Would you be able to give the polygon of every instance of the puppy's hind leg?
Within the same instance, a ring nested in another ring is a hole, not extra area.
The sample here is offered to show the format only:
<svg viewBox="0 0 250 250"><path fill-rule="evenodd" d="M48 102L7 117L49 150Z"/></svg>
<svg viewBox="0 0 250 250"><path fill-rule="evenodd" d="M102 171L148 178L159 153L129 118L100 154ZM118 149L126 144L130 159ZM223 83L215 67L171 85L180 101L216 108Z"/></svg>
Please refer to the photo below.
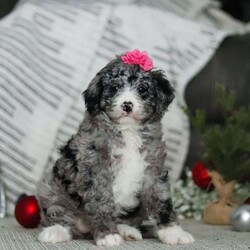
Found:
<svg viewBox="0 0 250 250"><path fill-rule="evenodd" d="M46 209L47 210L42 209L41 217L42 221L42 225L45 226L42 231L38 236L38 240L42 242L50 242L52 243L69 241L72 240L73 236L74 218L71 212L70 211L66 211L62 206L57 205L53 205Z"/></svg>
<svg viewBox="0 0 250 250"><path fill-rule="evenodd" d="M54 220L53 225L44 228L42 232L38 235L38 240L42 242L50 242L52 243L69 241L73 238L81 237L86 236L86 234L90 233L91 230L89 222L80 216L70 216L73 215L69 212L64 216L65 218L62 217L60 222L60 219Z"/></svg>
<svg viewBox="0 0 250 250"><path fill-rule="evenodd" d="M72 233L70 228L57 224L55 224L55 225L44 228L42 232L38 235L38 240L42 242L48 242L52 243L63 242L72 240Z"/></svg>

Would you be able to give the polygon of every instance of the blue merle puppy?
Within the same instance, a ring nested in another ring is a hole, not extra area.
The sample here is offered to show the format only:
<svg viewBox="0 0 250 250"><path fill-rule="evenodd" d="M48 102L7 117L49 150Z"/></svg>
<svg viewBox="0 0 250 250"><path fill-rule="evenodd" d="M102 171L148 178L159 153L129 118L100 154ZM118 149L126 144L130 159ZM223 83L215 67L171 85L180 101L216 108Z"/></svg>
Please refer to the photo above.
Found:
<svg viewBox="0 0 250 250"><path fill-rule="evenodd" d="M99 72L90 83L87 89L83 94L85 100L86 108L83 121L80 125L78 130L60 151L61 156L56 162L50 174L45 176L39 186L38 197L41 209L42 226L46 226L38 237L41 242L61 242L70 240L77 237L93 237L97 245L120 245L126 240L142 240L142 235L139 229L143 220L154 217L157 223L155 234L163 243L174 244L187 244L193 242L193 237L182 229L178 223L173 209L167 170L164 164L166 156L166 146L162 140L161 119L174 97L173 89L161 70L145 70L140 64L128 64L118 56Z"/></svg>

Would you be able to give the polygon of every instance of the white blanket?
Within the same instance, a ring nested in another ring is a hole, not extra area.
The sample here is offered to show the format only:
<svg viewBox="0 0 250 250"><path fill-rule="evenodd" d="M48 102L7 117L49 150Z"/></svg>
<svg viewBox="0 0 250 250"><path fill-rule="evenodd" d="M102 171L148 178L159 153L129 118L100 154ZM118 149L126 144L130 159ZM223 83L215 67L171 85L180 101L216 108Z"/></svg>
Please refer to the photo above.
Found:
<svg viewBox="0 0 250 250"><path fill-rule="evenodd" d="M36 185L43 172L52 165L57 156L56 148L67 140L71 134L75 132L83 116L84 106L81 94L95 74L111 59L116 55L135 48L146 50L153 59L155 67L165 70L168 77L176 89L176 98L169 111L163 120L164 135L168 148L168 158L166 164L169 168L172 182L178 178L185 160L189 143L189 123L182 111L181 107L185 105L184 98L184 91L188 80L192 77L202 68L212 55L226 33L213 27L198 24L191 20L184 19L172 12L168 12L165 4L162 10L156 7L161 1L149 1L156 6L151 7L146 1L137 1L133 4L118 4L114 1L98 1L76 0L69 1L57 0L28 0L21 2L15 10L0 22L0 160L6 191L8 203L8 210L11 214L17 198L21 193L35 193ZM176 8L184 9L178 0ZM171 0L164 2L173 5Z"/></svg>

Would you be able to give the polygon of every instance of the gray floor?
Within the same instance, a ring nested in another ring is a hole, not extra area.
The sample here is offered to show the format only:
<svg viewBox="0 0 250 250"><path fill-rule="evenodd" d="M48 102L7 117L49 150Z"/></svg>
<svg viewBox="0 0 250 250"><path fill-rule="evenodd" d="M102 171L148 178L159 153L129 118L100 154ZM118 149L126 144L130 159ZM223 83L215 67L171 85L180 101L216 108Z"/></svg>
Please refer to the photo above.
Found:
<svg viewBox="0 0 250 250"><path fill-rule="evenodd" d="M191 250L195 249L199 250L204 249L216 250L219 249L223 250L240 249L250 249L250 233L233 232L229 226L214 226L202 224L202 223L190 220L181 221L181 223L185 229L193 234L196 240L194 244L190 245L179 245L175 246L165 245L154 239L149 239L141 241L134 241L127 242L123 245L118 247L112 247L112 249L131 249L152 250L163 249L167 250L172 249L186 249ZM0 250L19 250L54 249L107 249L111 249L104 247L98 247L94 245L93 241L81 240L75 240L69 243L45 244L40 243L37 239L37 235L40 230L38 229L25 229L18 225L14 218L8 218L4 220L0 219Z"/></svg>

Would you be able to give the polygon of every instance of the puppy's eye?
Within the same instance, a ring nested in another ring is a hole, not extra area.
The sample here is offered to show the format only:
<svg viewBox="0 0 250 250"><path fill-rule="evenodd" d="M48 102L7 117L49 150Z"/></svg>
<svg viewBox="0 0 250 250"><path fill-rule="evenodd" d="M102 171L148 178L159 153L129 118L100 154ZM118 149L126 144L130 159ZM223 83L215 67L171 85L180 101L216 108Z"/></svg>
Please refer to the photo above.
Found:
<svg viewBox="0 0 250 250"><path fill-rule="evenodd" d="M119 87L116 85L112 85L111 87L110 85L109 91L112 93L116 93L118 91Z"/></svg>
<svg viewBox="0 0 250 250"><path fill-rule="evenodd" d="M143 94L147 92L148 90L148 86L146 85L142 85L140 86L139 86L138 90L139 94Z"/></svg>

